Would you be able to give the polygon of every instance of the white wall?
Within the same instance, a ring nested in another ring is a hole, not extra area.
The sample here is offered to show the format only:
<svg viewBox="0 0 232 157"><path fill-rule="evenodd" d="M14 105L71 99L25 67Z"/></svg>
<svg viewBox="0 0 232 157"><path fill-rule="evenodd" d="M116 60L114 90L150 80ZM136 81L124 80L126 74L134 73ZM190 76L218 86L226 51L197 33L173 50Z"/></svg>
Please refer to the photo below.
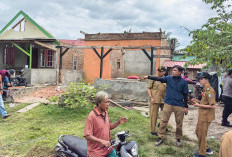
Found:
<svg viewBox="0 0 232 157"><path fill-rule="evenodd" d="M56 69L31 69L31 83L32 85L39 84L43 84L52 83L56 84L56 79L57 75L56 73Z"/></svg>

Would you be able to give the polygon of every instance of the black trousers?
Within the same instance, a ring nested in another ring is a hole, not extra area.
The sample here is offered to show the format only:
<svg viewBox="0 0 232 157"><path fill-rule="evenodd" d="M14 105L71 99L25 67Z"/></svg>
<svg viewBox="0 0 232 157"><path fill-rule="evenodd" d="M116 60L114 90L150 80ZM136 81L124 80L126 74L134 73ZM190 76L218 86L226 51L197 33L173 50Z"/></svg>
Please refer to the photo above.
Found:
<svg viewBox="0 0 232 157"><path fill-rule="evenodd" d="M232 98L227 96L223 96L222 94L222 100L224 104L224 108L222 118L222 122L224 123L228 123L228 120L227 120L230 115L232 112Z"/></svg>

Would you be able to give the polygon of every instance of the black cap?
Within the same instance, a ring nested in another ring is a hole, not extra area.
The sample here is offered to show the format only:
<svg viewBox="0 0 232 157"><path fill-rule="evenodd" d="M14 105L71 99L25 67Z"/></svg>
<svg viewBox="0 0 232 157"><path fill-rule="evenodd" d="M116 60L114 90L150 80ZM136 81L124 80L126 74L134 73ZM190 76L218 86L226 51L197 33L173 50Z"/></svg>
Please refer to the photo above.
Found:
<svg viewBox="0 0 232 157"><path fill-rule="evenodd" d="M161 72L162 72L166 71L166 68L162 66L160 66L157 70Z"/></svg>
<svg viewBox="0 0 232 157"><path fill-rule="evenodd" d="M203 78L210 80L211 77L209 73L205 72L202 72L200 76L199 77L200 79Z"/></svg>

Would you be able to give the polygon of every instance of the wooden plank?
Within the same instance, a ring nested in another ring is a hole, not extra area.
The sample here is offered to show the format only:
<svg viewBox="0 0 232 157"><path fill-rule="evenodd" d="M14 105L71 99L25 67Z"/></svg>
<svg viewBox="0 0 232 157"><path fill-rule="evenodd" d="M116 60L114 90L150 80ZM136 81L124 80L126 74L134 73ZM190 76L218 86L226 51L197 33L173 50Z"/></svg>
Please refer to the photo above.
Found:
<svg viewBox="0 0 232 157"><path fill-rule="evenodd" d="M126 47L114 46L61 46L63 47L67 48L80 49L95 49L93 48L97 49L101 49L103 47L105 49L151 49L151 47L153 47L154 50L161 49L166 50L170 50L172 49L168 46L164 47L156 46L132 46ZM58 48L62 47L60 46L55 46Z"/></svg>
<svg viewBox="0 0 232 157"><path fill-rule="evenodd" d="M43 43L36 41L33 42L43 47L53 50L53 51L57 51L58 50L54 48Z"/></svg>
<svg viewBox="0 0 232 157"><path fill-rule="evenodd" d="M123 109L128 110L128 109L115 102L111 100L109 100L111 103Z"/></svg>
<svg viewBox="0 0 232 157"><path fill-rule="evenodd" d="M8 90L18 89L25 88L25 86L17 86L13 87L8 87Z"/></svg>
<svg viewBox="0 0 232 157"><path fill-rule="evenodd" d="M153 58L172 58L172 55L153 55Z"/></svg>
<svg viewBox="0 0 232 157"><path fill-rule="evenodd" d="M13 29L19 25L17 24L21 24L21 22L26 18L22 18L20 21L15 24L12 28ZM20 25L20 27L21 27L21 26ZM20 30L21 30L21 29L20 28Z"/></svg>

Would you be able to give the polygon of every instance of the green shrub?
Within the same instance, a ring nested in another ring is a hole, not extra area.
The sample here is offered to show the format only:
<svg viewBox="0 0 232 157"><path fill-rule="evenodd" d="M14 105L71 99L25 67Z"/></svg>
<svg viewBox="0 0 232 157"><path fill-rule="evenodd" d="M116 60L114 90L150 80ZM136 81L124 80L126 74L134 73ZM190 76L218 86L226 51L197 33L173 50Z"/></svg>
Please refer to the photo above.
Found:
<svg viewBox="0 0 232 157"><path fill-rule="evenodd" d="M58 98L58 96L54 96L49 98L50 102L57 102L58 100L58 105L62 107L65 107L73 109L80 107L84 107L88 106L93 105L95 96L97 92L103 89L105 87L102 87L98 89L92 88L94 87L90 85L92 84L85 84L85 82L84 81L76 83L77 82L74 82L70 83L68 87L64 93Z"/></svg>

